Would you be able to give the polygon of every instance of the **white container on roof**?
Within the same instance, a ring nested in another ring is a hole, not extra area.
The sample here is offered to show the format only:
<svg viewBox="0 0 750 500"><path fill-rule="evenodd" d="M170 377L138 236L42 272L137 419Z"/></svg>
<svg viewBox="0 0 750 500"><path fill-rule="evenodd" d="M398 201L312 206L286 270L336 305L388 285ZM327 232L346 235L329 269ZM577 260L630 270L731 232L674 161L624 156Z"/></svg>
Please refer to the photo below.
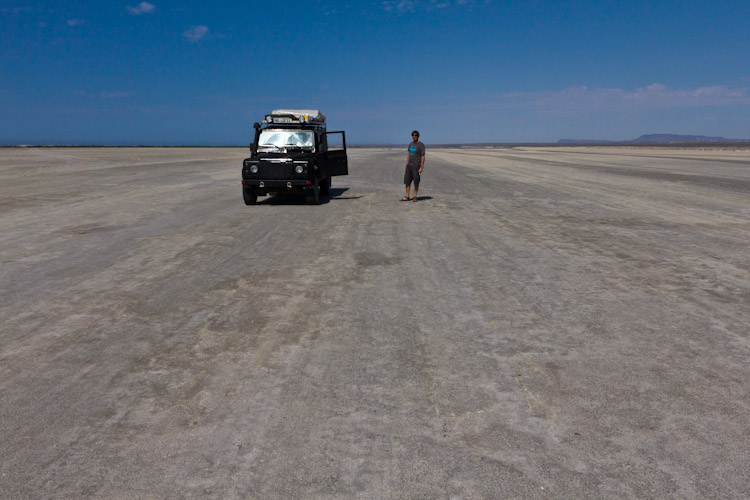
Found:
<svg viewBox="0 0 750 500"><path fill-rule="evenodd" d="M306 121L312 122L325 123L325 114L318 110L302 109L277 109L272 111L271 116L292 116L298 120L302 117L306 117Z"/></svg>

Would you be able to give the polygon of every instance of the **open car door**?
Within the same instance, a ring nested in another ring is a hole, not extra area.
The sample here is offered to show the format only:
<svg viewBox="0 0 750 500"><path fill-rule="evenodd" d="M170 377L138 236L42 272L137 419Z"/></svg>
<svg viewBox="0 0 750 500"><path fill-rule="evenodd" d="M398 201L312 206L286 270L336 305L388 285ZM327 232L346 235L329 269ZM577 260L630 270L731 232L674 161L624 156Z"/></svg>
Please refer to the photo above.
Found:
<svg viewBox="0 0 750 500"><path fill-rule="evenodd" d="M328 148L326 165L329 177L335 176L348 175L348 165L346 149L345 132L343 131L333 131L331 132L326 132ZM333 134L340 134L341 136L340 140Z"/></svg>

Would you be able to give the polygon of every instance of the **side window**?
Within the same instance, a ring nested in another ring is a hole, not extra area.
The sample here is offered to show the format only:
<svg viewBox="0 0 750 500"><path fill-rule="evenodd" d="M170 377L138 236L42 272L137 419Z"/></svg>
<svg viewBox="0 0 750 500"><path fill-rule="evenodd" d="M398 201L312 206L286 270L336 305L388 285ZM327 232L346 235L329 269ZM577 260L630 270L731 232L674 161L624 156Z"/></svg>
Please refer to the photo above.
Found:
<svg viewBox="0 0 750 500"><path fill-rule="evenodd" d="M344 131L335 131L333 132L327 132L326 135L329 136L326 140L329 153L340 152L344 153L346 149Z"/></svg>

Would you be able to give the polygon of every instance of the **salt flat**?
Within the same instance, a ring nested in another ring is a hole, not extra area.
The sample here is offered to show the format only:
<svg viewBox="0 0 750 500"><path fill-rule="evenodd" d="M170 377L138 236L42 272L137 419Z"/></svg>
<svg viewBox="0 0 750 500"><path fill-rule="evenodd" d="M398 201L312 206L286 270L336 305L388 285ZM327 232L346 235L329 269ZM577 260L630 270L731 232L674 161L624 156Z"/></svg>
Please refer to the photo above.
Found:
<svg viewBox="0 0 750 500"><path fill-rule="evenodd" d="M405 152L386 149L350 149L350 176L334 179L332 196L313 208L301 198L276 196L249 208L242 203L239 172L246 150L218 148L0 148L0 498L692 498L747 498L750 494L750 163L750 151L618 148L431 149L429 145L419 203L400 202Z"/></svg>

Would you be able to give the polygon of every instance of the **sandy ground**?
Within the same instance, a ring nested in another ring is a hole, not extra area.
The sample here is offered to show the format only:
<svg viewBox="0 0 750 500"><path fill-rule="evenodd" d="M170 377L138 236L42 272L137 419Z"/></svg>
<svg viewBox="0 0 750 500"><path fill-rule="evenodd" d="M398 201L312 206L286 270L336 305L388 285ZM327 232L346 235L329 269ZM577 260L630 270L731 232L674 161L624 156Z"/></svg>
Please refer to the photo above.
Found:
<svg viewBox="0 0 750 500"><path fill-rule="evenodd" d="M429 150L426 169L418 203L401 202L404 151L350 149L350 176L335 179L331 196L314 208L295 197L262 198L258 206L243 205L238 177L245 150L184 148L0 149L0 498L154 498L321 499L668 498L749 498L750 490L750 152L592 148Z"/></svg>

